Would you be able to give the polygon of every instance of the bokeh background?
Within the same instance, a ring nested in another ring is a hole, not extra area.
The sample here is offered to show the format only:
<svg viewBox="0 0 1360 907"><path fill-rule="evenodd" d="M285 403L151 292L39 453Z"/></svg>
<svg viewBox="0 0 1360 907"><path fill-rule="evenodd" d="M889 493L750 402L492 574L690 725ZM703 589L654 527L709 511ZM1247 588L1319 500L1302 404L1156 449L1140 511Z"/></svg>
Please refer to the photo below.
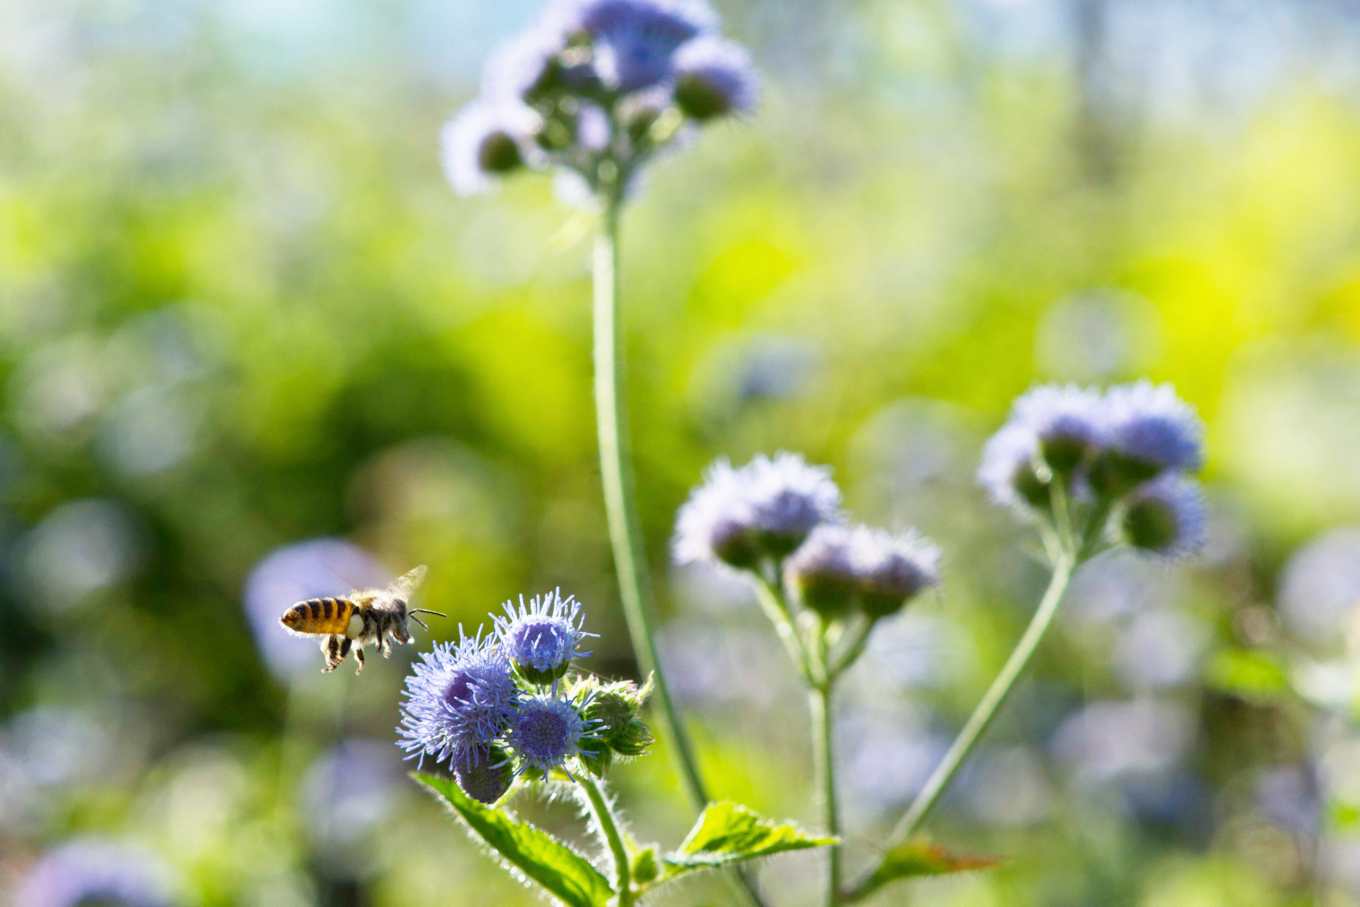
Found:
<svg viewBox="0 0 1360 907"><path fill-rule="evenodd" d="M853 867L866 862L1015 639L1043 582L1020 527L984 501L972 478L981 444L1015 395L1037 380L1170 380L1207 420L1213 540L1203 559L1170 567L1115 556L1084 568L1058 631L933 824L942 842L1008 858L998 871L917 885L916 902L938 905L1360 905L1360 5L1350 0L732 0L720 4L730 33L749 44L765 78L763 107L657 166L624 223L627 346L642 508L665 615L663 649L716 791L770 814L814 820L803 704L771 633L744 592L718 576L666 567L672 515L709 460L787 447L833 466L858 519L925 529L946 549L943 588L886 627L847 687L839 732ZM454 199L438 169L437 130L474 88L486 50L532 20L533 0L328 3L319 0L4 0L0 24L0 893L68 897L76 881L100 873L117 892L185 905L529 904L408 780L391 736L409 654L322 678L314 646L282 635L273 622L289 602L431 564L424 605L450 612L436 639L477 623L503 599L560 585L585 601L598 640L587 666L610 676L634 673L611 574L592 438L587 263L592 216L555 200L549 180L528 176L485 198ZM639 836L674 843L691 821L665 750L613 773ZM783 904L807 903L818 861L790 855L762 875ZM523 811L566 835L577 834L572 810L522 801ZM725 889L696 881L658 904L721 903Z"/></svg>

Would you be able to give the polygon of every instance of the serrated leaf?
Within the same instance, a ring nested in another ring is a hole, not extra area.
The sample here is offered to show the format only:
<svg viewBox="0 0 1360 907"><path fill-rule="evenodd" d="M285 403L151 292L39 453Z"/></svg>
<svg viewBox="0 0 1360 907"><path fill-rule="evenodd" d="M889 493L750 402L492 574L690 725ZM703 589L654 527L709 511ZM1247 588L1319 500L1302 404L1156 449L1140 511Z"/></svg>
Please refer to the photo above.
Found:
<svg viewBox="0 0 1360 907"><path fill-rule="evenodd" d="M706 869L787 852L836 844L837 838L813 836L793 823L769 820L739 804L722 801L709 804L677 850L665 856L668 876L701 869Z"/></svg>
<svg viewBox="0 0 1360 907"><path fill-rule="evenodd" d="M995 858L955 854L922 838L915 838L902 843L889 850L875 869L850 895L846 900L857 900L894 881L911 878L944 875L993 867L1001 861Z"/></svg>
<svg viewBox="0 0 1360 907"><path fill-rule="evenodd" d="M614 895L610 883L589 861L558 839L530 824L519 820L503 809L493 809L469 797L452 779L421 773L413 773L413 778L430 789L447 804L473 835L487 845L506 868L532 880L564 904L574 907L604 907Z"/></svg>

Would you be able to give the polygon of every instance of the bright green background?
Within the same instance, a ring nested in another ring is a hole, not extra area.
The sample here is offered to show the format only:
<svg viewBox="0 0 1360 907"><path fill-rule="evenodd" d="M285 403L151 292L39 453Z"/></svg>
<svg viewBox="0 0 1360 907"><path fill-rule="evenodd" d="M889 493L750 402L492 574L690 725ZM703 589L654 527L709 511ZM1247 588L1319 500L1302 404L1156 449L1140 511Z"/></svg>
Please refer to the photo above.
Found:
<svg viewBox="0 0 1360 907"><path fill-rule="evenodd" d="M26 794L0 813L0 890L48 845L77 833L105 833L159 850L195 904L510 904L525 900L410 783L398 782L353 854L326 844L297 791L301 769L341 735L390 740L404 663L372 663L365 675L274 677L257 654L240 602L250 567L277 546L322 535L350 538L396 567L432 565L424 604L452 613L434 626L440 639L512 596L559 585L583 599L599 639L586 667L615 676L634 670L614 594L594 460L587 261L593 217L555 201L548 178L526 177L485 198L455 199L443 182L436 153L439 125L472 91L485 49L529 20L534 3L481 4L9 3L0 18L0 616L0 782ZM1249 675L1222 652L1289 642L1272 614L1280 568L1297 545L1360 516L1360 120L1354 85L1328 67L1360 44L1352 14L1324 4L1272 43L1289 3L1207 4L1198 16L1131 15L1136 0L1103 0L1107 18L1081 19L1072 3L868 0L837 4L724 4L730 31L749 42L765 75L764 104L751 120L721 125L654 169L624 221L625 318L641 506L672 639L690 639L690 670L696 634L746 670L674 683L705 690L690 718L715 790L769 814L814 820L803 706L752 605L664 566L673 513L710 459L786 448L833 466L857 518L924 527L946 550L942 591L914 606L964 641L928 654L949 680L903 697L859 684L854 695L887 729L928 715L944 731L964 714L1016 635L1042 578L1025 561L1025 533L970 484L980 446L1016 394L1038 379L1172 381L1208 423L1207 480L1220 522L1210 563L1140 572L1130 583L1173 578L1170 604L1206 627L1206 679L1157 693L1195 716L1196 742L1180 765L1199 793L1190 820L1136 821L1111 792L1072 785L1061 760L1041 759L1050 808L1037 825L998 829L957 807L939 817L944 841L1009 858L1001 871L919 888L929 904L1283 905L1313 903L1313 843L1262 814L1251 792L1260 771L1309 761L1323 715L1295 698L1269 663ZM1118 627L1073 623L1060 628L996 737L1040 755L1060 718L1086 701L1131 698L1108 668ZM664 752L616 772L640 835L676 842L690 820ZM54 713L92 736L96 765L40 773L54 759L20 745L22 721ZM815 858L784 857L766 880L793 903L815 888ZM888 817L852 811L852 866L867 858ZM572 835L572 811L526 804L525 811ZM91 549L62 535L89 518L108 529ZM669 903L693 903L723 890L693 883ZM1198 63L1184 85L1167 76L1183 58Z"/></svg>

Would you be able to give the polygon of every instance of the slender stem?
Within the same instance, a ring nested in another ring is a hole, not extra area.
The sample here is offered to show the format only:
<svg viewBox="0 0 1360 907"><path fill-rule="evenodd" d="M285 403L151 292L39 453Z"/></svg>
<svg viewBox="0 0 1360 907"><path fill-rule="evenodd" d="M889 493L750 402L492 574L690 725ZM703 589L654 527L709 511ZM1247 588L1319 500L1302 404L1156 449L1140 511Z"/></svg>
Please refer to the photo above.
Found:
<svg viewBox="0 0 1360 907"><path fill-rule="evenodd" d="M823 667L823 680L808 691L816 759L816 766L822 802L824 832L837 838L841 834L834 754L834 731L832 715L833 682L826 675ZM842 852L839 843L827 848L828 866L825 903L827 907L835 907L840 901L842 877ZM825 633L818 633L821 662L825 663Z"/></svg>
<svg viewBox="0 0 1360 907"><path fill-rule="evenodd" d="M773 625L790 658L807 684L811 685L815 683L812 663L802 638L794 621L794 616L786 598L776 585L765 578L758 576L755 580L757 596L762 608Z"/></svg>
<svg viewBox="0 0 1360 907"><path fill-rule="evenodd" d="M607 798L586 769L582 766L575 779L588 798L599 830L609 849L614 866L615 884L618 907L627 907L634 903L629 857L617 821Z"/></svg>
<svg viewBox="0 0 1360 907"><path fill-rule="evenodd" d="M833 661L828 669L828 677L833 682L860 658L866 647L877 620L873 618L863 618L854 631L849 642L842 648L839 656Z"/></svg>
<svg viewBox="0 0 1360 907"><path fill-rule="evenodd" d="M619 266L619 237L621 199L617 188L603 192L603 228L597 239L593 261L594 381L598 438L604 501L623 610L633 648L643 673L654 676L656 702L670 738L684 787L696 808L703 809L709 799L687 731L681 721L658 655L651 615L651 591L636 505L626 422L625 381L621 354ZM743 901L756 906L761 902L753 882L741 872L728 875Z"/></svg>
<svg viewBox="0 0 1360 907"><path fill-rule="evenodd" d="M650 583L640 534L625 417L624 378L620 353L619 308L619 201L612 198L605 202L604 228L596 244L594 260L594 329L595 391L600 459L605 504L622 605L635 652L643 672L655 676L656 698L673 745L685 787L695 806L701 808L709 801L689 738L682 725L658 656L650 611Z"/></svg>
<svg viewBox="0 0 1360 907"><path fill-rule="evenodd" d="M1028 664L1056 614L1076 564L1072 555L1064 552L1055 562L1050 582L1030 623L1008 659L942 760L912 803L889 837L890 846L906 839L917 830L947 788L975 745L1008 697L1016 682Z"/></svg>

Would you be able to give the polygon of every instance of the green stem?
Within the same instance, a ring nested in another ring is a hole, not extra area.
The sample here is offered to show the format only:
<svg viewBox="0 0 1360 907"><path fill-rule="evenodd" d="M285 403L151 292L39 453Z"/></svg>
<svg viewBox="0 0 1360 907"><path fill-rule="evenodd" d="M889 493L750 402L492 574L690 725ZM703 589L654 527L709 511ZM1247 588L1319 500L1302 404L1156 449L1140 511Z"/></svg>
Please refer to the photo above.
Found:
<svg viewBox="0 0 1360 907"><path fill-rule="evenodd" d="M628 435L625 420L624 376L621 355L619 269L619 236L621 201L617 188L602 192L604 225L596 243L593 262L594 328L594 381L598 437L604 501L623 610L633 648L643 674L651 674L655 683L655 699L668 732L685 789L696 808L703 809L709 800L690 739L682 723L660 663L652 625L650 585L635 502ZM761 903L753 883L742 873L734 873L741 899L754 906Z"/></svg>
<svg viewBox="0 0 1360 907"><path fill-rule="evenodd" d="M832 711L833 685L828 679L809 691L809 700L816 751L816 765L822 802L824 833L838 838L841 832L835 770ZM828 862L825 904L829 907L835 907L840 901L842 874L842 853L840 844L827 848Z"/></svg>
<svg viewBox="0 0 1360 907"><path fill-rule="evenodd" d="M912 803L889 837L889 847L908 839L920 826L945 791L1009 695L1047 631L1059 607L1075 566L1075 557L1065 552L1055 562L1050 582L1030 623L1008 659L942 760Z"/></svg>
<svg viewBox="0 0 1360 907"><path fill-rule="evenodd" d="M755 581L758 600L767 617L773 625L791 660L798 669L805 682L810 686L815 684L813 669L809 655L795 623L794 616L787 600L777 586L763 577L757 576Z"/></svg>
<svg viewBox="0 0 1360 907"><path fill-rule="evenodd" d="M605 507L624 614L642 673L654 675L657 702L670 735L686 790L698 809L709 801L687 732L681 722L658 657L650 610L650 583L639 529L625 416L624 379L620 350L619 311L619 232L620 204L616 198L605 202L604 228L596 244L594 260L594 332L595 388L599 447Z"/></svg>
<svg viewBox="0 0 1360 907"><path fill-rule="evenodd" d="M588 798L598 827L610 851L614 865L615 885L618 907L627 907L634 903L629 856L616 819L607 798L583 765L577 774L576 781Z"/></svg>
<svg viewBox="0 0 1360 907"><path fill-rule="evenodd" d="M873 630L877 622L875 618L863 618L855 630L850 640L841 650L840 654L831 665L828 670L828 677L833 682L859 659L863 653Z"/></svg>

